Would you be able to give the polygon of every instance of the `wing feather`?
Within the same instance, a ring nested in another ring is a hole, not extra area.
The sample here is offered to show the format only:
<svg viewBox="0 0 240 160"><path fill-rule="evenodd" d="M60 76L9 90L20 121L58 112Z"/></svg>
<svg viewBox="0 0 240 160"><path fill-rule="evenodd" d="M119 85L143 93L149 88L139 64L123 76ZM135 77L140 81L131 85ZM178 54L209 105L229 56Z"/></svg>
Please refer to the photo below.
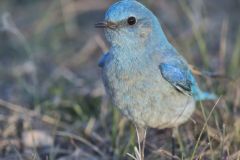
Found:
<svg viewBox="0 0 240 160"><path fill-rule="evenodd" d="M192 83L189 74L192 74L190 73L189 73L188 69L182 68L184 67L179 67L175 65L172 64L162 63L159 66L159 68L164 79L166 80L174 87L179 91L184 94L188 95L192 95L192 88L191 90Z"/></svg>

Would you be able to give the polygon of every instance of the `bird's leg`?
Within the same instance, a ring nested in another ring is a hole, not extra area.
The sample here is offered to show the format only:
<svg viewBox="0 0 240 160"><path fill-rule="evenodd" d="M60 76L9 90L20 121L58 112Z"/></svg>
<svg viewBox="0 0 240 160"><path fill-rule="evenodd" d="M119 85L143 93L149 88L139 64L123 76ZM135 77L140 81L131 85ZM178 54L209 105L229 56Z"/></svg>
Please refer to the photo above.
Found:
<svg viewBox="0 0 240 160"><path fill-rule="evenodd" d="M171 137L172 143L172 160L176 159L174 158L175 154L175 137L173 136Z"/></svg>
<svg viewBox="0 0 240 160"><path fill-rule="evenodd" d="M173 128L172 130L172 134L171 138L172 142L172 160L176 160L175 159L176 151L175 153L176 145L176 138L177 132L177 128Z"/></svg>
<svg viewBox="0 0 240 160"><path fill-rule="evenodd" d="M147 129L144 129L144 136L142 144L142 149L141 154L142 160L144 160L144 154L146 141L146 137Z"/></svg>
<svg viewBox="0 0 240 160"><path fill-rule="evenodd" d="M144 160L144 152L145 148L146 138L147 129L145 128L139 127L135 125L136 131L138 142L138 151L141 153L139 153L141 157L141 160Z"/></svg>

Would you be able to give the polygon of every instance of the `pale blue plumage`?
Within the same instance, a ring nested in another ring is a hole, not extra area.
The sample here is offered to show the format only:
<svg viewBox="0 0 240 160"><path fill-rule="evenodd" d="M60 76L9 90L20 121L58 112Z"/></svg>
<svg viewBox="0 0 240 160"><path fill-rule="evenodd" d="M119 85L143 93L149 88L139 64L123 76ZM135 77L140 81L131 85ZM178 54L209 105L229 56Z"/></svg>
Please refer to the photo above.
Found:
<svg viewBox="0 0 240 160"><path fill-rule="evenodd" d="M102 68L103 68L105 63L106 63L107 59L109 56L109 55L110 54L106 53L102 55L98 63L98 66Z"/></svg>
<svg viewBox="0 0 240 160"><path fill-rule="evenodd" d="M203 92L199 88L195 79L190 70L186 61L174 48L168 41L162 30L160 23L153 13L135 0L122 0L111 6L106 13L104 21L96 26L105 28L105 35L111 46L109 52L103 55L99 62L99 66L102 67L103 79L106 90L113 102L122 112L126 116L140 126L147 126L157 128L162 128L175 127L184 122L190 117L195 107L195 100L199 100L216 99L215 95Z"/></svg>

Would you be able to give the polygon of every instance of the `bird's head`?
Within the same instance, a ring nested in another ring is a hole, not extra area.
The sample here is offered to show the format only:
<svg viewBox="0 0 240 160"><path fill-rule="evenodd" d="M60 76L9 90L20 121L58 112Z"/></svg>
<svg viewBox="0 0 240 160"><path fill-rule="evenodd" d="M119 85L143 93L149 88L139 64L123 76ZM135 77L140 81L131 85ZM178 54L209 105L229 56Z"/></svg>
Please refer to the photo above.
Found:
<svg viewBox="0 0 240 160"><path fill-rule="evenodd" d="M96 27L105 29L105 34L107 39L110 43L112 45L124 46L139 47L143 46L146 43L152 43L148 41L158 42L156 41L166 40L165 36L157 19L151 11L141 4L135 0L121 0L110 7L106 12L104 21L96 24Z"/></svg>

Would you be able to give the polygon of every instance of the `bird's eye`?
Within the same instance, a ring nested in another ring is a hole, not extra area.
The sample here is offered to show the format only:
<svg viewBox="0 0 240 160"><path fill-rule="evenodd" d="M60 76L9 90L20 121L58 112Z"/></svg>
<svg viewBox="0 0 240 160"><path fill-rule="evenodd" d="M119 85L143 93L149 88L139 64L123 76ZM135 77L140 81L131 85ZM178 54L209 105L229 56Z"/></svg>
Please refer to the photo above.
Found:
<svg viewBox="0 0 240 160"><path fill-rule="evenodd" d="M129 17L127 21L129 25L133 25L136 24L137 21L135 17Z"/></svg>

